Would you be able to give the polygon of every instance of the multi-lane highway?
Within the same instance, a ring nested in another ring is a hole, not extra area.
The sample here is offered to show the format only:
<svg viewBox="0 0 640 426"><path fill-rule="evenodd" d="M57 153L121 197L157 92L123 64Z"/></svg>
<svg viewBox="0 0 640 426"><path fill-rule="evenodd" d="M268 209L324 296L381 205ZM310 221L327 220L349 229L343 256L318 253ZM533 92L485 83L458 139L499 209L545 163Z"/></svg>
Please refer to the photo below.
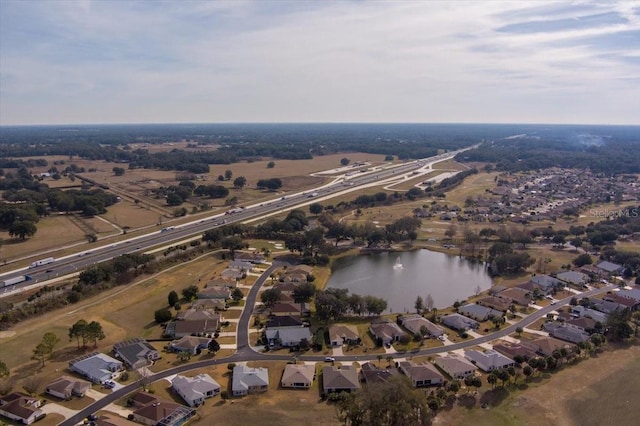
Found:
<svg viewBox="0 0 640 426"><path fill-rule="evenodd" d="M309 204L318 200L329 198L338 194L356 191L364 187L378 185L400 179L413 171L426 168L436 163L451 159L457 154L472 148L472 147L424 159L393 165L377 166L348 176L344 175L336 178L330 183L317 188L284 196L258 204L248 206L232 214L219 214L186 224L166 228L109 245L97 247L57 259L52 263L28 269L15 270L0 276L0 281L27 274L32 279L0 290L0 298L15 290L80 271L98 263L106 261L127 253L142 252L153 247L167 245L202 233L207 230L235 222L242 222L279 213L301 205Z"/></svg>

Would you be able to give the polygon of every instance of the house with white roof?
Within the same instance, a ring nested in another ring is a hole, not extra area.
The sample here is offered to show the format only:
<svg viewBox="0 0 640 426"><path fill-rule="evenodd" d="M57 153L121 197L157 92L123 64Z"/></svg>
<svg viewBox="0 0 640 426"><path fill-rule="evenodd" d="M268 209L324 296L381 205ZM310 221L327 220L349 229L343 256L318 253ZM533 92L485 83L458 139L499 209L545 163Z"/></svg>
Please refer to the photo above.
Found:
<svg viewBox="0 0 640 426"><path fill-rule="evenodd" d="M221 387L216 381L207 374L200 374L194 377L188 377L177 375L171 380L172 388L189 406L194 407L203 404L205 399L210 398L220 393Z"/></svg>
<svg viewBox="0 0 640 426"><path fill-rule="evenodd" d="M475 350L467 350L465 353L465 357L482 370L488 372L498 369L516 365L514 361L506 356L494 350L487 350L483 352Z"/></svg>
<svg viewBox="0 0 640 426"><path fill-rule="evenodd" d="M233 370L232 381L232 392L233 396L242 396L253 393L266 392L269 384L268 369L264 368L252 368L245 365L236 365Z"/></svg>

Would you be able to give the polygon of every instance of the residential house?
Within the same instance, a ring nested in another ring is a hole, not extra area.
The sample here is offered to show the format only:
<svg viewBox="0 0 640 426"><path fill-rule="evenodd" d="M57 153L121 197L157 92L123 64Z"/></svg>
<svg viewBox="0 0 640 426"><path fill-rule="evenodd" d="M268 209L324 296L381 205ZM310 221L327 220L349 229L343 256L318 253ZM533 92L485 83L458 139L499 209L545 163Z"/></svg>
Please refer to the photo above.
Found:
<svg viewBox="0 0 640 426"><path fill-rule="evenodd" d="M360 388L360 384L358 378L358 374L356 370L353 366L344 366L340 367L332 366L325 366L323 369L323 389L325 394L333 392L351 392Z"/></svg>
<svg viewBox="0 0 640 426"><path fill-rule="evenodd" d="M550 337L541 337L529 342L532 346L536 348L536 353L543 356L552 356L554 351L559 350L563 348L569 349L573 346L566 342Z"/></svg>
<svg viewBox="0 0 640 426"><path fill-rule="evenodd" d="M439 337L444 335L444 330L430 321L418 314L407 314L399 317L400 324L408 330L414 335L423 335L423 331L427 330L423 337Z"/></svg>
<svg viewBox="0 0 640 426"><path fill-rule="evenodd" d="M93 383L101 384L108 380L111 380L115 378L123 368L123 363L120 361L101 353L95 352L75 359L70 362L69 365L70 370L79 374L90 380Z"/></svg>
<svg viewBox="0 0 640 426"><path fill-rule="evenodd" d="M240 281L246 277L246 272L243 270L234 269L230 268L226 268L219 274L222 278L236 281Z"/></svg>
<svg viewBox="0 0 640 426"><path fill-rule="evenodd" d="M607 261L601 261L595 265L595 267L607 274L611 276L616 275L622 275L625 269L623 266Z"/></svg>
<svg viewBox="0 0 640 426"><path fill-rule="evenodd" d="M178 312L176 319L182 321L208 320L223 321L221 314L207 310L191 308L184 311Z"/></svg>
<svg viewBox="0 0 640 426"><path fill-rule="evenodd" d="M300 346L303 340L306 340L310 345L312 336L309 327L274 327L272 328L268 328L264 331L267 344L272 348L283 347L295 347Z"/></svg>
<svg viewBox="0 0 640 426"><path fill-rule="evenodd" d="M79 397L83 397L90 388L91 390L91 383L87 381L67 376L61 376L46 385L45 392L48 394L61 399L68 400L74 396Z"/></svg>
<svg viewBox="0 0 640 426"><path fill-rule="evenodd" d="M477 301L477 304L491 308L499 311L504 312L508 311L511 304L509 301L493 296L488 296Z"/></svg>
<svg viewBox="0 0 640 426"><path fill-rule="evenodd" d="M223 277L216 277L214 278L213 278L204 285L205 289L207 288L214 287L233 288L237 287L237 280L229 278Z"/></svg>
<svg viewBox="0 0 640 426"><path fill-rule="evenodd" d="M234 256L236 260L242 261L249 262L253 264L263 264L266 262L266 258L262 254L255 252L235 252Z"/></svg>
<svg viewBox="0 0 640 426"><path fill-rule="evenodd" d="M197 297L199 299L207 299L228 300L231 296L231 290L227 287L219 286L211 285L213 286L208 286L198 292Z"/></svg>
<svg viewBox="0 0 640 426"><path fill-rule="evenodd" d="M128 368L136 369L150 365L155 361L161 358L160 354L154 347L144 340L139 338L129 340L117 343L113 346L113 350L116 357L122 360Z"/></svg>
<svg viewBox="0 0 640 426"><path fill-rule="evenodd" d="M637 286L631 289L622 289L615 294L620 298L628 299L633 301L634 303L630 309L637 310L640 305L640 287Z"/></svg>
<svg viewBox="0 0 640 426"><path fill-rule="evenodd" d="M616 293L611 294L613 295L608 295L604 296L604 300L611 302L616 303L621 306L621 309L629 308L630 309L637 309L640 304L635 299L628 297L623 297ZM594 309L598 309L596 306ZM598 302L594 300L596 303Z"/></svg>
<svg viewBox="0 0 640 426"><path fill-rule="evenodd" d="M44 412L40 409L41 403L40 399L31 397L22 393L16 392L0 397L0 415L23 424L31 424L44 417Z"/></svg>
<svg viewBox="0 0 640 426"><path fill-rule="evenodd" d="M269 317L266 324L266 328L285 327L303 327L303 322L299 316L272 316L274 317Z"/></svg>
<svg viewBox="0 0 640 426"><path fill-rule="evenodd" d="M424 387L443 384L444 376L429 362L424 362L416 364L412 361L400 361L399 366L400 370L410 379L414 387Z"/></svg>
<svg viewBox="0 0 640 426"><path fill-rule="evenodd" d="M180 404L159 399L153 395L143 392L139 392L132 396L131 400L133 404L137 409L132 413L133 420L137 422L150 426L179 426L183 424L196 413L194 409Z"/></svg>
<svg viewBox="0 0 640 426"><path fill-rule="evenodd" d="M512 359L517 356L521 356L525 359L530 359L536 357L536 353L537 347L529 343L522 341L518 343L509 342L505 341L498 341L500 342L492 345L494 350Z"/></svg>
<svg viewBox="0 0 640 426"><path fill-rule="evenodd" d="M467 304L458 308L458 313L476 320L477 321L485 321L492 317L498 318L502 317L503 313L502 311L498 311L478 304Z"/></svg>
<svg viewBox="0 0 640 426"><path fill-rule="evenodd" d="M173 341L168 344L168 349L173 352L188 352L194 355L200 351L208 348L210 341L211 343L212 338L208 337L184 336L179 339Z"/></svg>
<svg viewBox="0 0 640 426"><path fill-rule="evenodd" d="M361 367L360 374L361 380L368 384L373 383L382 383L386 382L394 375L398 374L398 370L394 368L392 369L382 369L369 362L365 362Z"/></svg>
<svg viewBox="0 0 640 426"><path fill-rule="evenodd" d="M452 314L446 315L441 318L441 323L446 326L459 331L465 331L471 329L475 329L479 328L479 324L477 321L456 313Z"/></svg>
<svg viewBox="0 0 640 426"><path fill-rule="evenodd" d="M565 324L560 325L554 322L547 322L543 325L543 329L549 333L553 337L573 343L579 343L587 341L590 335L583 330L579 328Z"/></svg>
<svg viewBox="0 0 640 426"><path fill-rule="evenodd" d="M383 318L381 319L373 320L370 326L370 331L372 335L376 340L378 344L387 345L397 341L405 334L399 326L395 323L387 319Z"/></svg>
<svg viewBox="0 0 640 426"><path fill-rule="evenodd" d="M350 326L342 324L332 324L329 329L329 337L332 347L342 346L343 344L350 345L358 345L361 343L361 339L359 336L357 328L354 326Z"/></svg>
<svg viewBox="0 0 640 426"><path fill-rule="evenodd" d="M315 380L315 365L299 364L286 364L281 380L281 386L284 388L310 388Z"/></svg>
<svg viewBox="0 0 640 426"><path fill-rule="evenodd" d="M608 314L592 309L579 305L571 307L571 313L579 315L577 316L582 317L591 318L595 322L599 322L604 325L608 319Z"/></svg>
<svg viewBox="0 0 640 426"><path fill-rule="evenodd" d="M463 379L468 376L474 374L477 369L476 366L462 356L454 355L448 355L435 358L435 363L438 367L452 378L455 379Z"/></svg>
<svg viewBox="0 0 640 426"><path fill-rule="evenodd" d="M131 421L119 416L109 413L105 413L98 416L95 422L97 426L136 426L137 424Z"/></svg>
<svg viewBox="0 0 640 426"><path fill-rule="evenodd" d="M573 285L579 287L583 287L587 285L591 281L589 276L583 273L576 271L567 271L556 274L556 277L560 280L570 285Z"/></svg>
<svg viewBox="0 0 640 426"><path fill-rule="evenodd" d="M237 259L230 262L229 261L228 268L230 269L234 269L239 271L250 272L253 267L254 266L252 262Z"/></svg>
<svg viewBox="0 0 640 426"><path fill-rule="evenodd" d="M227 301L220 299L197 299L191 303L190 309L198 310L215 311L222 311L227 310ZM175 315L179 318L181 311Z"/></svg>
<svg viewBox="0 0 640 426"><path fill-rule="evenodd" d="M565 324L578 328L584 331L589 334L593 334L595 332L596 322L592 318L586 317L581 317L577 318L572 318L565 321Z"/></svg>
<svg viewBox="0 0 640 426"><path fill-rule="evenodd" d="M241 364L235 366L233 370L232 383L232 392L233 396L243 396L249 394L267 391L269 383L268 370L265 368L252 368Z"/></svg>
<svg viewBox="0 0 640 426"><path fill-rule="evenodd" d="M280 302L274 304L269 311L271 316L296 316L301 317L303 308L301 304L297 303L284 303Z"/></svg>
<svg viewBox="0 0 640 426"><path fill-rule="evenodd" d="M476 350L467 350L465 353L465 357L482 370L486 372L490 372L497 369L504 368L515 365L515 362L511 359L497 351L493 350L478 351Z"/></svg>
<svg viewBox="0 0 640 426"><path fill-rule="evenodd" d="M193 377L189 377L177 375L171 380L171 387L189 406L196 407L204 403L205 399L213 397L219 394L221 389L220 385L212 378L207 374L200 374Z"/></svg>
<svg viewBox="0 0 640 426"><path fill-rule="evenodd" d="M215 313L204 310L196 310L190 309L177 317L178 319L167 324L164 334L169 337L178 338L191 335L194 336L204 336L212 334L218 331L222 317L219 313Z"/></svg>
<svg viewBox="0 0 640 426"><path fill-rule="evenodd" d="M304 265L297 265L289 268L280 276L280 281L284 282L299 283L306 282L308 276L312 274L313 270L312 266Z"/></svg>
<svg viewBox="0 0 640 426"><path fill-rule="evenodd" d="M516 287L512 288L508 288L499 293L497 296L503 299L508 300L519 305L526 306L532 301L531 293L526 290Z"/></svg>
<svg viewBox="0 0 640 426"><path fill-rule="evenodd" d="M556 289L563 286L562 282L558 279L544 274L537 274L532 276L530 280L534 287L538 289L542 293L547 295L552 293Z"/></svg>

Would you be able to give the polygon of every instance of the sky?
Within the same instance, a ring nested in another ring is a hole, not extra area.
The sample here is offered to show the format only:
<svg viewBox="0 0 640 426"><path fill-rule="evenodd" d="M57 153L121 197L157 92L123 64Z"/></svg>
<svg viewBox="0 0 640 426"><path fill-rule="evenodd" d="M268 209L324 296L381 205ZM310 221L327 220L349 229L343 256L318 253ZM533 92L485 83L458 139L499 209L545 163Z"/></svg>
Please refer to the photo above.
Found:
<svg viewBox="0 0 640 426"><path fill-rule="evenodd" d="M176 1L0 0L0 125L37 124L272 122L362 122L640 124L640 1L514 1Z"/></svg>

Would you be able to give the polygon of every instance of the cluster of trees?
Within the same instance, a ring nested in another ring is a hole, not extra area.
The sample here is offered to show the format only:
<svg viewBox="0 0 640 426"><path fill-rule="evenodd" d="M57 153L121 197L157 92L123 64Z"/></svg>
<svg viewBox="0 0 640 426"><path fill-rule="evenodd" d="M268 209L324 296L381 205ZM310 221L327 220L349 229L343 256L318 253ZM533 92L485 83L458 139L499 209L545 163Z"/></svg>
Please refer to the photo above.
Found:
<svg viewBox="0 0 640 426"><path fill-rule="evenodd" d="M43 367L46 359L53 357L54 347L58 344L60 340L55 333L48 332L43 335L41 342L34 348L33 353L32 359L41 361Z"/></svg>
<svg viewBox="0 0 640 426"><path fill-rule="evenodd" d="M354 293L349 295L349 289L339 289L329 288L316 292L315 299L316 314L319 319L323 321L332 321L338 319L347 314L356 315L380 315L383 311L387 309L387 300L370 295L362 296Z"/></svg>
<svg viewBox="0 0 640 426"><path fill-rule="evenodd" d="M282 183L281 179L277 178L270 178L266 179L259 179L256 185L258 189L267 189L271 191L275 191L281 188L282 187Z"/></svg>
<svg viewBox="0 0 640 426"><path fill-rule="evenodd" d="M502 242L495 242L489 249L489 258L490 270L493 275L512 274L521 272L536 262L527 252L515 252L511 244Z"/></svg>
<svg viewBox="0 0 640 426"><path fill-rule="evenodd" d="M615 129L610 128L601 130L604 134L608 135L606 140L595 138L591 140L582 140L574 133L566 133L567 129L548 129L542 133L537 132L535 137L526 136L516 139L506 139L488 143L483 143L479 148L459 154L455 160L463 161L495 163L498 170L505 171L519 171L545 169L551 167L589 169L595 172L610 175L629 173L640 173L640 152L633 147L633 132L623 127ZM598 130L590 129L584 133L590 133ZM555 132L555 134L544 134L549 132Z"/></svg>
<svg viewBox="0 0 640 426"><path fill-rule="evenodd" d="M97 347L97 342L104 339L106 337L104 332L100 323L96 321L87 322L85 319L80 319L69 328L68 335L69 339L77 341L78 348L86 347L88 343L93 343L94 347Z"/></svg>

